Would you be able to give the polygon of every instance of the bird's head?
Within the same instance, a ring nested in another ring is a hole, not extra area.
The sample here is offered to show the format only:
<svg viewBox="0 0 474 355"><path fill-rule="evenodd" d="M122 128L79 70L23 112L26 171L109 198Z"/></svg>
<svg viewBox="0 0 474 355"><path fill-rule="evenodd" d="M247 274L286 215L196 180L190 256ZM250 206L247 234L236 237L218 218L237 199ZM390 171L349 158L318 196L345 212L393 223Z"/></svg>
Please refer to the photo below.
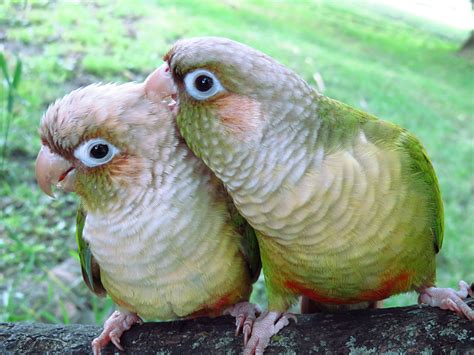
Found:
<svg viewBox="0 0 474 355"><path fill-rule="evenodd" d="M275 123L274 118L291 110L298 95L301 96L301 90L311 91L308 85L293 72L266 55L248 46L225 38L204 37L178 41L164 57L164 67L169 67L170 74L166 78L175 85L177 101L175 111L179 128L191 149L200 156L203 141L218 137L223 138L221 144L233 143L258 144L265 129ZM156 73L166 72L161 66Z"/></svg>
<svg viewBox="0 0 474 355"><path fill-rule="evenodd" d="M53 197L51 185L55 185L67 191L75 191L82 199L87 209L91 210L102 207L121 197L128 188L139 188L149 184L153 175L152 170L154 162L160 159L169 147L176 144L173 121L170 111L158 97L161 88L155 87L152 101L147 94L148 82L139 84L131 83L121 85L109 84L103 85L95 84L74 91L58 100L49 107L41 120L40 131L42 145L36 161L36 175L39 186L47 194Z"/></svg>

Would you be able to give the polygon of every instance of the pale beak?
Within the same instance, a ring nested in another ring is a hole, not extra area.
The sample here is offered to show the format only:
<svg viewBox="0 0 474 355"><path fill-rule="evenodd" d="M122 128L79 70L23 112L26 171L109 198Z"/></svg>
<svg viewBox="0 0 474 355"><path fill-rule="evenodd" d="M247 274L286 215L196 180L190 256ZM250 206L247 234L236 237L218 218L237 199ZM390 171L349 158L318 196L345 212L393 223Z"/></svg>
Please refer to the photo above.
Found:
<svg viewBox="0 0 474 355"><path fill-rule="evenodd" d="M145 81L145 92L148 98L152 101L159 103L163 103L168 106L170 110L174 110L176 103L176 97L177 89L171 74L169 66L167 62L165 62L158 68L154 72L149 75Z"/></svg>
<svg viewBox="0 0 474 355"><path fill-rule="evenodd" d="M54 185L66 191L73 191L74 185L75 170L73 165L68 161L60 156L51 152L47 146L42 145L37 157L35 170L36 174L36 178L39 186L44 193L54 198L54 195L52 191L51 185Z"/></svg>

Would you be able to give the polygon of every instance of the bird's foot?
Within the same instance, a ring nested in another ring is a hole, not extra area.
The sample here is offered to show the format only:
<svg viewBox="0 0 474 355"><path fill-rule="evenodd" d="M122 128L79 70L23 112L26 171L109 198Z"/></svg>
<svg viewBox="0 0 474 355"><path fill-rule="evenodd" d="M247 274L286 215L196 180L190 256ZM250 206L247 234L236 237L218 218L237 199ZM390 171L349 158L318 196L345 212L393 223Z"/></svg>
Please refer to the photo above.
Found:
<svg viewBox="0 0 474 355"><path fill-rule="evenodd" d="M474 297L474 291L465 281L460 281L459 286L460 290L458 291L451 288L442 288L432 287L426 288L421 291L418 299L418 303L423 303L431 306L453 311L468 318L470 320L474 320L474 310L469 307L464 301L468 296Z"/></svg>
<svg viewBox="0 0 474 355"><path fill-rule="evenodd" d="M131 328L132 325L136 323L142 323L142 321L137 314L131 313L124 311L116 311L104 322L104 328L101 334L96 338L92 342L92 348L94 355L99 355L102 348L104 347L111 341L119 350L124 351L124 350L120 343L120 338L123 333Z"/></svg>
<svg viewBox="0 0 474 355"><path fill-rule="evenodd" d="M244 344L246 344L252 332L252 328L257 316L261 313L260 306L247 302L241 302L239 303L227 308L224 312L224 314L228 314L236 318L236 330L235 334L236 336L242 331L244 338Z"/></svg>
<svg viewBox="0 0 474 355"><path fill-rule="evenodd" d="M272 312L266 311L257 318L252 329L252 334L244 349L244 355L263 354L264 350L269 343L271 337L279 332L283 328L288 325L290 320L293 319L296 323L296 316L290 313Z"/></svg>

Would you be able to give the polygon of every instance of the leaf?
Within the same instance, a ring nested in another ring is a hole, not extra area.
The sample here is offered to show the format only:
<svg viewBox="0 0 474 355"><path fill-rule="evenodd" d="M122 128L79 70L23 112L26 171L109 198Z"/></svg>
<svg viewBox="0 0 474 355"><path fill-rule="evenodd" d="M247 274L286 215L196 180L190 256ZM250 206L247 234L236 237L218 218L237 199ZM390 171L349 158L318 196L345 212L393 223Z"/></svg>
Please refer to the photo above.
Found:
<svg viewBox="0 0 474 355"><path fill-rule="evenodd" d="M2 52L1 54L0 52L0 67L6 80L8 84L9 87L11 83L8 71L7 64L5 57Z"/></svg>
<svg viewBox="0 0 474 355"><path fill-rule="evenodd" d="M14 98L13 91L8 91L7 104L7 111L10 115L13 111L13 106Z"/></svg>
<svg viewBox="0 0 474 355"><path fill-rule="evenodd" d="M15 68L13 77L12 86L14 89L18 89L17 88L21 79L22 71L22 62L20 58L17 58L17 60Z"/></svg>

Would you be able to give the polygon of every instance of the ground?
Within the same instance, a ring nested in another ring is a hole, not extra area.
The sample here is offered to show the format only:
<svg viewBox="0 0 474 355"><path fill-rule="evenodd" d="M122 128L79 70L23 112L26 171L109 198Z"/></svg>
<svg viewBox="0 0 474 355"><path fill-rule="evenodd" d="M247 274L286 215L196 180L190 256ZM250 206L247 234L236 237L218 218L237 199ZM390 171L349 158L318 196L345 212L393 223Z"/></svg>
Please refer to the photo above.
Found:
<svg viewBox="0 0 474 355"><path fill-rule="evenodd" d="M40 144L38 134L39 119L49 103L73 89L94 82L141 80L161 63L161 57L175 40L184 37L207 35L226 36L260 49L293 69L324 94L406 127L423 141L439 176L446 214L445 242L438 258L438 285L455 287L459 279L474 282L473 199L474 71L473 57L459 55L457 51L470 32L456 29L365 1L334 2L330 1L271 2L267 1L143 1L125 0L118 2L108 0L80 2L32 1L8 1L0 3L0 50L12 66L16 55L23 61L23 74L14 108L5 168L0 177L0 294L0 321L28 321L101 323L112 307L111 300L100 300L88 292L80 277L74 237L75 197L61 194L54 201L41 193L34 180L34 160ZM397 296L385 303L391 306L415 303L416 295ZM265 306L261 280L253 299ZM0 103L4 110L5 92L0 87ZM0 136L4 136L5 114L3 109Z"/></svg>

